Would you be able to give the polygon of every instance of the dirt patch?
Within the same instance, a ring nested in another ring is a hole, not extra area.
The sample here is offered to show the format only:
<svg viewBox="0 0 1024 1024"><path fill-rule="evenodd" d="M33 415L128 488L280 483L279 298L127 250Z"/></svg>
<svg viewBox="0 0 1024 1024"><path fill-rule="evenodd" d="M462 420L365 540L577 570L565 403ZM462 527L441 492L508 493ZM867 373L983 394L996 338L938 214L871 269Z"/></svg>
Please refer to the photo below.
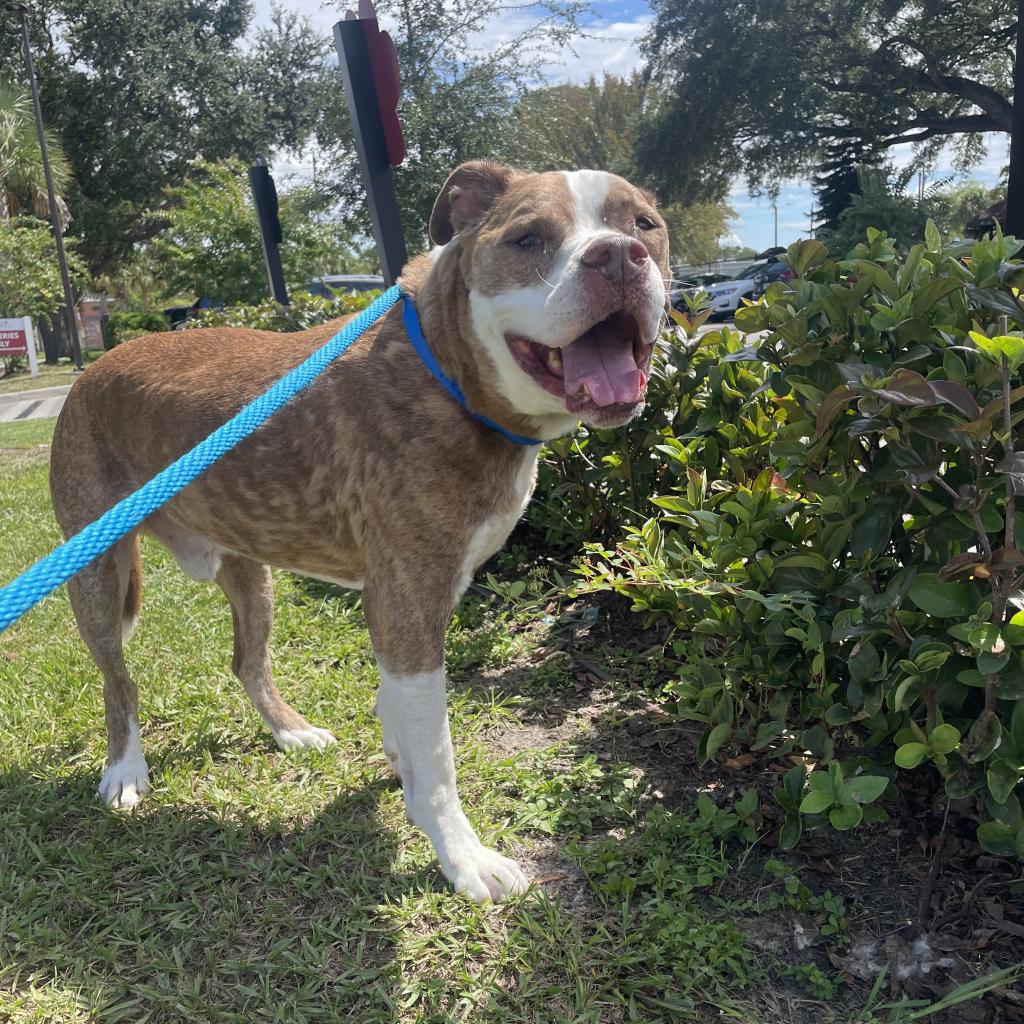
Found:
<svg viewBox="0 0 1024 1024"><path fill-rule="evenodd" d="M506 670L484 673L462 684L518 698L521 721L489 731L486 742L503 757L559 745L569 761L592 752L600 761L628 763L639 772L643 803L681 810L692 809L701 793L726 807L751 788L759 792L758 843L751 851L732 850L741 868L717 895L750 900L776 881L764 868L769 858L784 862L813 896L816 912L810 915L789 907L742 922L747 946L775 953L785 949L793 966L845 981L829 1009L785 978L756 996L762 1024L822 1024L862 1010L870 988L884 967L888 981L879 1002L902 998L935 1002L966 982L1024 962L1024 897L1018 864L987 855L975 841L971 821L952 818L943 833L944 802L934 782L917 775L899 776L900 798L887 804L890 820L844 833L824 828L808 834L792 852L776 849L780 812L772 794L788 764L766 755L740 754L700 767L695 754L701 727L670 719L649 696L657 688L658 666L643 655L665 638L664 629L637 630L638 617L612 602L601 601L596 615L579 605L547 635L535 654ZM564 905L596 923L605 912L555 841L520 854L532 876ZM1024 990L1018 983L928 1017L943 1024L1024 1024ZM822 906L830 894L842 902L844 923L838 933L822 928ZM934 874L934 890L922 907L922 893Z"/></svg>

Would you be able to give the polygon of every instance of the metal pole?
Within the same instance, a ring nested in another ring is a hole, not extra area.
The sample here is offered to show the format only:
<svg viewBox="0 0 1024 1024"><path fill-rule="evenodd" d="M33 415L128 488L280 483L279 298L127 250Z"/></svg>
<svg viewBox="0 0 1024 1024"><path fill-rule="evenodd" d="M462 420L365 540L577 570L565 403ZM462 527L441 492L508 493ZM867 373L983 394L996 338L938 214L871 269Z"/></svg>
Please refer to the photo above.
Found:
<svg viewBox="0 0 1024 1024"><path fill-rule="evenodd" d="M1024 238L1024 0L1019 0L1012 114L1007 200L1006 232L1018 238Z"/></svg>
<svg viewBox="0 0 1024 1024"><path fill-rule="evenodd" d="M47 145L39 95L31 52L27 18L28 5L21 2L8 2L7 9L19 17L22 40L23 54L33 102L40 149L47 191L50 215L64 291L66 320L76 370L84 370L75 314L75 301L68 268Z"/></svg>

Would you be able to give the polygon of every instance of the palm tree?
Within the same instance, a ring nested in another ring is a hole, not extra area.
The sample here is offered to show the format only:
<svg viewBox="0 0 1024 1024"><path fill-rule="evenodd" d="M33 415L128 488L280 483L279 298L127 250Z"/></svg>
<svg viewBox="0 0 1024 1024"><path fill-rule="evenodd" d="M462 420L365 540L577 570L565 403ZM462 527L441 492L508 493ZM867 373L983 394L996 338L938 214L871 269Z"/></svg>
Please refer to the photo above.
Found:
<svg viewBox="0 0 1024 1024"><path fill-rule="evenodd" d="M36 216L47 220L50 215L42 160L31 101L27 92L0 79L0 218L10 218L22 210L26 202ZM56 138L47 130L49 157L57 196L58 218L63 233L70 218L67 207L59 193L67 187L71 177L70 166Z"/></svg>

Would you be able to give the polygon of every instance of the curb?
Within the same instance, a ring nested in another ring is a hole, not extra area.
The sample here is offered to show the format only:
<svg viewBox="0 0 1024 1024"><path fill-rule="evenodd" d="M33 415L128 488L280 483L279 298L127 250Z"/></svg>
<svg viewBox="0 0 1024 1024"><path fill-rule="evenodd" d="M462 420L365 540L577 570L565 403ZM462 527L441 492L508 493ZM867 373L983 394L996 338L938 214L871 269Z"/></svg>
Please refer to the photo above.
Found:
<svg viewBox="0 0 1024 1024"><path fill-rule="evenodd" d="M19 402L38 400L66 395L69 391L72 385L63 385L2 394L0 394L0 405Z"/></svg>

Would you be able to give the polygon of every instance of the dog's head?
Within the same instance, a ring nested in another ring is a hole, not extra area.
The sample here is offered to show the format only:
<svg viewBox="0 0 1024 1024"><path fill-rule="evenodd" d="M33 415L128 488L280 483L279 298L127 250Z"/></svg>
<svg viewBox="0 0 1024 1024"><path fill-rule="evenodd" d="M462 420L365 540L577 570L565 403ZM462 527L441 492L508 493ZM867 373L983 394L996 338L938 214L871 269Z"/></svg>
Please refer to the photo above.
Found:
<svg viewBox="0 0 1024 1024"><path fill-rule="evenodd" d="M496 367L497 388L518 413L551 422L581 420L595 426L617 426L629 421L643 406L653 348L665 308L668 252L667 231L651 196L619 177L600 171L527 173L487 161L464 164L451 174L436 202L430 222L431 239L439 246L459 245L472 334Z"/></svg>

